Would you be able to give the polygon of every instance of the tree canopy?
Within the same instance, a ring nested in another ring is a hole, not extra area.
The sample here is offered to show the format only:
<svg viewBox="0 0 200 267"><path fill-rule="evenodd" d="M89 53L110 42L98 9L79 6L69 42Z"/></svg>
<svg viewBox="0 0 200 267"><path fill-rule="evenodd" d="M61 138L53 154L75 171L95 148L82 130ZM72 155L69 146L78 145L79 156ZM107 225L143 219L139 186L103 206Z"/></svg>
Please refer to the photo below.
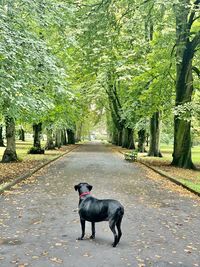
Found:
<svg viewBox="0 0 200 267"><path fill-rule="evenodd" d="M145 136L149 131L149 123L159 125L153 119L158 113L157 120L162 120L164 125L170 122L172 128L174 124L174 165L187 168L193 167L191 159L191 125L195 126L199 120L199 81L200 73L199 67L200 21L200 0L172 0L165 2L154 0L121 1L107 0L84 1L40 0L1 0L0 5L0 20L1 24L0 37L0 110L2 123L5 118L12 118L16 124L28 123L33 124L42 123L46 129L58 130L69 129L76 133L77 140L81 139L81 129L91 128L98 123L101 117L106 118L108 131L113 143L127 147L135 147L133 138L137 132L140 141L141 130ZM187 139L187 146L178 141ZM153 133L150 129L150 138L154 141ZM185 136L181 133L187 128Z"/></svg>

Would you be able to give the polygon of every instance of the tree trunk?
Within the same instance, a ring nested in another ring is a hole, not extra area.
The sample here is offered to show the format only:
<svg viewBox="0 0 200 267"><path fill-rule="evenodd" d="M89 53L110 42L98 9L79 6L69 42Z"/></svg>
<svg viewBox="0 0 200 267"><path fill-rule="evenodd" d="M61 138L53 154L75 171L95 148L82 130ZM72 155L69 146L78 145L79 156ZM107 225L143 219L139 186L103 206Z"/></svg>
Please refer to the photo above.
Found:
<svg viewBox="0 0 200 267"><path fill-rule="evenodd" d="M68 140L68 144L75 144L75 134L73 130L69 129L67 129Z"/></svg>
<svg viewBox="0 0 200 267"><path fill-rule="evenodd" d="M146 136L146 145L148 148L149 144L149 133L147 133Z"/></svg>
<svg viewBox="0 0 200 267"><path fill-rule="evenodd" d="M61 131L62 130L58 129L56 131L56 139L55 137L56 141L55 139L55 145L57 148L61 148L62 144L61 143Z"/></svg>
<svg viewBox="0 0 200 267"><path fill-rule="evenodd" d="M29 151L28 153L31 154L44 154L45 150L41 148L41 144L42 128L42 123L37 123L39 124L33 124L33 137L34 139L33 146Z"/></svg>
<svg viewBox="0 0 200 267"><path fill-rule="evenodd" d="M77 125L76 130L77 128L76 133L76 142L80 142L81 140L82 134L82 130L83 124L81 121L79 125Z"/></svg>
<svg viewBox="0 0 200 267"><path fill-rule="evenodd" d="M25 141L25 132L23 128L22 128L20 129L19 130L19 140L24 141Z"/></svg>
<svg viewBox="0 0 200 267"><path fill-rule="evenodd" d="M133 136L133 129L128 128L124 128L123 130L122 141L122 147L125 148L131 149L135 149L135 146Z"/></svg>
<svg viewBox="0 0 200 267"><path fill-rule="evenodd" d="M174 132L175 130L174 137L174 145L173 160L171 164L179 167L191 169L194 168L191 157L191 133L190 135L191 122L189 121L180 120L177 118L175 118L175 125Z"/></svg>
<svg viewBox="0 0 200 267"><path fill-rule="evenodd" d="M3 137L3 127L4 126L0 125L0 147L5 147Z"/></svg>
<svg viewBox="0 0 200 267"><path fill-rule="evenodd" d="M123 128L119 128L121 129L118 129L118 140L117 144L118 146L122 146L122 140L123 132Z"/></svg>
<svg viewBox="0 0 200 267"><path fill-rule="evenodd" d="M146 133L145 129L142 129L138 131L138 152L144 153L145 151L145 145L146 137Z"/></svg>
<svg viewBox="0 0 200 267"><path fill-rule="evenodd" d="M112 121L118 133L117 134L117 140L115 140L113 141L117 144L115 145L121 146L122 144L122 135L125 122L125 121L121 119L121 112L122 108L118 94L117 86L118 87L119 87L119 83L117 83L116 77L112 73L108 73L108 87L106 91L108 96L108 98L111 114Z"/></svg>
<svg viewBox="0 0 200 267"><path fill-rule="evenodd" d="M6 163L11 162L16 162L18 160L16 152L15 135L15 122L13 118L6 116L5 120L6 124L6 133L7 145L6 150L5 150L3 155L2 162Z"/></svg>
<svg viewBox="0 0 200 267"><path fill-rule="evenodd" d="M45 148L48 150L55 149L55 147L53 139L53 131L50 127L50 129L47 129L47 140Z"/></svg>
<svg viewBox="0 0 200 267"><path fill-rule="evenodd" d="M41 143L42 127L42 123L37 123L39 124L33 124L33 130L34 136L33 134L34 140L33 146L36 148L41 149Z"/></svg>
<svg viewBox="0 0 200 267"><path fill-rule="evenodd" d="M67 145L67 142L66 131L64 128L61 132L61 141L62 145Z"/></svg>
<svg viewBox="0 0 200 267"><path fill-rule="evenodd" d="M173 160L171 164L179 167L186 168L190 169L194 167L191 156L191 121L186 121L188 120L181 119L176 115L174 118L174 141ZM176 95L176 106L186 103L191 102L191 100L193 89L192 67L192 63L191 56L189 56L189 50L187 55L185 55L185 59L183 63L181 68L179 65L177 72Z"/></svg>
<svg viewBox="0 0 200 267"><path fill-rule="evenodd" d="M155 112L151 118L150 121L150 146L148 154L148 156L158 157L162 157L162 155L160 151L160 126L161 122L160 117L160 112Z"/></svg>
<svg viewBox="0 0 200 267"><path fill-rule="evenodd" d="M112 132L112 141L111 141L113 145L117 145L118 143L118 132L117 128L113 125L112 129L113 127Z"/></svg>
<svg viewBox="0 0 200 267"><path fill-rule="evenodd" d="M196 33L191 34L192 25L195 20L196 12L198 12L199 8L200 1L198 0L194 2L196 6L189 6L189 1L187 0L181 1L175 5L176 19L176 45L177 49L176 54L176 106L187 104L190 104L192 100L193 86L192 68L193 58L197 47L200 43L200 30ZM176 115L174 118L174 143L173 158L172 165L184 168L194 168L191 156L191 122L180 118Z"/></svg>

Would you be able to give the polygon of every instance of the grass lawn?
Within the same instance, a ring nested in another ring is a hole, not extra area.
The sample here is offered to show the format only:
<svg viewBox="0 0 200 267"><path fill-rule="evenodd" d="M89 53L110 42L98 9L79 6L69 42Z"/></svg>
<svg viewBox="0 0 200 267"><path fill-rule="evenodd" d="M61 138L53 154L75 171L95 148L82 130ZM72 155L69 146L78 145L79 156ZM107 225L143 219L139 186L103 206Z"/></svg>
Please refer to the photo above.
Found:
<svg viewBox="0 0 200 267"><path fill-rule="evenodd" d="M161 170L165 173L184 184L185 185L199 193L200 193L200 169L199 171L200 165L200 146L196 146L192 148L192 158L193 162L198 168L198 170L189 170L175 167L170 165L170 164L172 160L172 156L173 146L171 145L162 144L161 147L161 151L163 156L162 158L152 157L147 157L147 153L139 153L138 156L138 160L147 163L147 164L152 166L157 169ZM128 152L130 152L130 150L120 148L116 146L115 145L114 149L123 153Z"/></svg>
<svg viewBox="0 0 200 267"><path fill-rule="evenodd" d="M168 145L162 144L161 147L161 151L163 156L162 158L146 157L145 158L146 154L141 154L140 152L139 156L142 160L151 165L165 172L174 178L195 191L200 193L200 171L198 170L187 170L170 166L171 160L172 162L172 157L173 145ZM192 148L192 159L194 164L199 168L200 164L200 146L196 146Z"/></svg>
<svg viewBox="0 0 200 267"><path fill-rule="evenodd" d="M173 145L168 145L162 144L161 147L161 151L163 155L164 160L169 160L170 162L172 161L172 157ZM200 146L196 146L192 148L192 159L194 164L200 165Z"/></svg>
<svg viewBox="0 0 200 267"><path fill-rule="evenodd" d="M59 155L59 150L49 150L51 151L46 150L44 155L37 155L27 154L28 151L33 145L32 141L28 141L24 142L20 141L17 141L16 144L16 149L18 157L20 161L23 160L23 161L30 160L40 160L38 161L45 159L43 160L48 159L46 160L54 158L58 153ZM0 147L0 157L1 159L4 152L5 148ZM42 140L42 146L46 145L45 144L44 140L43 142Z"/></svg>

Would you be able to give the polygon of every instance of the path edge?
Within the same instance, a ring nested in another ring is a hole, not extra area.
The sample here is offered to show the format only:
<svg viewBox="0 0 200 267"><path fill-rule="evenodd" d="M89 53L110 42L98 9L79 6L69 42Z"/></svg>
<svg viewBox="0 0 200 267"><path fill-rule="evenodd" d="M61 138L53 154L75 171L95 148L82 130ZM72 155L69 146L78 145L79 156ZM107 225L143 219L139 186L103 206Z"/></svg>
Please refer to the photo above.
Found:
<svg viewBox="0 0 200 267"><path fill-rule="evenodd" d="M45 167L55 161L59 159L72 151L76 149L80 146L80 144L76 144L75 147L74 147L60 155L49 161L36 168L32 171L28 173L27 173L24 175L18 177L11 182L6 183L3 187L0 188L0 194L4 193L4 191L11 189L13 186L26 179L30 177L41 169Z"/></svg>
<svg viewBox="0 0 200 267"><path fill-rule="evenodd" d="M179 181L173 177L169 175L164 172L153 167L146 163L145 163L140 159L141 160L137 160L136 162L141 164L152 170L156 173L167 179L177 185L180 186L194 194L200 197L200 193L192 189ZM118 152L121 154L125 154L122 151L118 150Z"/></svg>

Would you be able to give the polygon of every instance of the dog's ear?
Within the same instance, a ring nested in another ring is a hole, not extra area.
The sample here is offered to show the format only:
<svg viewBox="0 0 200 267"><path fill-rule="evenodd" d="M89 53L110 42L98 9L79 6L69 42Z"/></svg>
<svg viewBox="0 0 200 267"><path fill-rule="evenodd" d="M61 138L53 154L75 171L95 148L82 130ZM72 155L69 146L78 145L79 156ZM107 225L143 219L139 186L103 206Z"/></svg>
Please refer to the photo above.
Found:
<svg viewBox="0 0 200 267"><path fill-rule="evenodd" d="M90 192L92 190L93 186L88 184L88 186L87 186Z"/></svg>
<svg viewBox="0 0 200 267"><path fill-rule="evenodd" d="M78 189L78 185L75 185L74 188L76 192Z"/></svg>

